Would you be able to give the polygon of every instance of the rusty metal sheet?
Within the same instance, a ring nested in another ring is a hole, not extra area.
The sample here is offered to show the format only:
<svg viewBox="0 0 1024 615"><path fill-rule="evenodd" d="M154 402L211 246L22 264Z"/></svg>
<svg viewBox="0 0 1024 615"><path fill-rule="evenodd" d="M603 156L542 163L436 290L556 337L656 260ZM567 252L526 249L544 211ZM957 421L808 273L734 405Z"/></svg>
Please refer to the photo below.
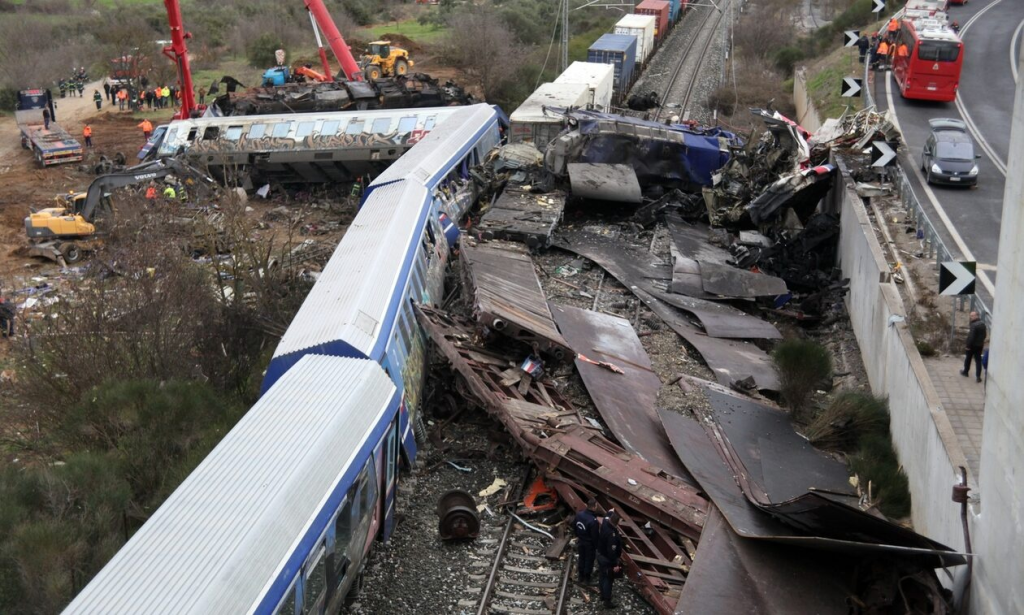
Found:
<svg viewBox="0 0 1024 615"><path fill-rule="evenodd" d="M621 369L623 373L615 373L604 367L577 358L575 364L589 393L602 417L621 445L650 463L690 483L695 484L678 459L667 440L655 407L661 383L641 342L629 321L616 316L552 303L551 312L559 329L574 350L593 360L611 363Z"/></svg>
<svg viewBox="0 0 1024 615"><path fill-rule="evenodd" d="M848 558L836 557L831 554L741 538L734 533L715 506L709 512L693 564L674 610L678 615L701 615L712 611L740 615L788 615L796 611L821 615L845 615L849 613L848 596L855 595L856 590L852 582L856 568Z"/></svg>
<svg viewBox="0 0 1024 615"><path fill-rule="evenodd" d="M673 244L681 255L703 263L727 264L732 256L727 249L711 244L709 238L710 226L704 223L688 224L677 212L665 212L665 221Z"/></svg>
<svg viewBox="0 0 1024 615"><path fill-rule="evenodd" d="M708 293L719 296L741 298L774 297L788 293L788 288L784 280L775 276L743 270L732 266L712 263L700 262L700 268L703 290Z"/></svg>
<svg viewBox="0 0 1024 615"><path fill-rule="evenodd" d="M755 481L763 487L770 502L776 503L785 501L814 490L856 496L856 492L849 482L849 474L845 463L838 461L815 449L794 430L786 412L709 383L705 383L704 389L711 405L714 419L736 449L742 462Z"/></svg>
<svg viewBox="0 0 1024 615"><path fill-rule="evenodd" d="M639 204L642 200L641 188L634 169L632 165L593 163L568 163L568 172L573 196L597 200Z"/></svg>
<svg viewBox="0 0 1024 615"><path fill-rule="evenodd" d="M698 351L708 366L715 374L717 381L724 386L730 386L735 382L749 377L753 377L758 390L779 391L778 378L770 358L766 353L752 343L735 340L709 337L688 321L680 312L646 292L634 287L631 291L642 301L664 322Z"/></svg>
<svg viewBox="0 0 1024 615"><path fill-rule="evenodd" d="M562 218L566 199L565 192L554 191L543 194L533 194L519 186L510 184L487 210L483 213L476 232L485 239L507 239L524 243L532 247L545 247L550 245L552 234Z"/></svg>
<svg viewBox="0 0 1024 615"><path fill-rule="evenodd" d="M718 338L779 339L782 335L771 323L727 305L667 292L671 277L670 268L648 253L629 248L607 237L580 231L561 235L555 242L558 247L585 257L596 263L630 290L638 288L671 305L693 314L699 320L709 336Z"/></svg>
<svg viewBox="0 0 1024 615"><path fill-rule="evenodd" d="M832 500L822 494L810 493L780 504L771 504L757 492L761 487L753 481L747 469L736 460L736 451L727 440L716 439L714 427L662 409L659 414L677 454L737 534L742 537L763 540L795 546L859 555L886 554L907 558L928 567L960 565L967 560L944 545L872 514Z"/></svg>
<svg viewBox="0 0 1024 615"><path fill-rule="evenodd" d="M472 292L473 316L481 324L506 336L524 342L536 351L545 353L560 361L568 361L574 353L555 325L531 257L517 245L472 245L465 241L459 254L466 288Z"/></svg>

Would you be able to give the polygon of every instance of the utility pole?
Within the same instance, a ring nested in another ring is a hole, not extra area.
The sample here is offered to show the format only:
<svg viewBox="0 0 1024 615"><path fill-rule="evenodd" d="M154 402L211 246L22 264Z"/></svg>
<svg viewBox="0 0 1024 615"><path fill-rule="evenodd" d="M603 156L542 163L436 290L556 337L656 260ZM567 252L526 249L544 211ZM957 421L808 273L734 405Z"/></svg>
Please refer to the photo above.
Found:
<svg viewBox="0 0 1024 615"><path fill-rule="evenodd" d="M564 72L568 68L569 64L569 0L562 0L561 6L561 51L560 72Z"/></svg>

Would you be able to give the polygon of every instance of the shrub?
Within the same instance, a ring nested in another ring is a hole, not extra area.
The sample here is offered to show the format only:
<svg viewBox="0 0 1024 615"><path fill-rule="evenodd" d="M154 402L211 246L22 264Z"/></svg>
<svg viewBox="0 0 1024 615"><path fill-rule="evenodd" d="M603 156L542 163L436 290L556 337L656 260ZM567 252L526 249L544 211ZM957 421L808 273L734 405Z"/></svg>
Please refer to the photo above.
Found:
<svg viewBox="0 0 1024 615"><path fill-rule="evenodd" d="M259 68L271 67L277 65L275 54L276 50L284 48L284 44L280 37L272 33L263 33L251 41L246 48L246 56L248 61L251 66Z"/></svg>
<svg viewBox="0 0 1024 615"><path fill-rule="evenodd" d="M787 76L793 74L795 64L804 58L804 52L801 48L793 46L787 46L776 51L773 55L773 61L776 67Z"/></svg>
<svg viewBox="0 0 1024 615"><path fill-rule="evenodd" d="M916 344L919 354L923 357L931 357L936 355L937 353L936 349L927 341L922 340L918 340Z"/></svg>
<svg viewBox="0 0 1024 615"><path fill-rule="evenodd" d="M850 451L855 450L863 437L869 435L887 435L889 419L886 401L864 392L847 390L836 395L825 409L816 415L805 431L805 435L811 443L818 447L833 450Z"/></svg>
<svg viewBox="0 0 1024 615"><path fill-rule="evenodd" d="M874 434L864 437L861 442L860 451L850 458L851 469L860 477L861 488L866 491L870 485L873 498L879 501L879 509L888 517L901 518L909 515L911 508L911 502L908 479L901 466L894 450L887 430L885 435Z"/></svg>
<svg viewBox="0 0 1024 615"><path fill-rule="evenodd" d="M832 359L828 350L820 344L809 340L793 338L780 342L772 353L773 362L779 375L782 397L793 413L798 416L802 415L806 409L811 393L816 389L823 386L830 387L832 374Z"/></svg>

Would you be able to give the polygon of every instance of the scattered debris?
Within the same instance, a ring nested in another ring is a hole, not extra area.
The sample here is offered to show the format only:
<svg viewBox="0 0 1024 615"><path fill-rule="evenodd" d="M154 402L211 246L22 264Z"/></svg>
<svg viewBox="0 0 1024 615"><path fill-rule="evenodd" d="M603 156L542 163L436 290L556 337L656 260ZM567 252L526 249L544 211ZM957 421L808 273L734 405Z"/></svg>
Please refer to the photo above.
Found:
<svg viewBox="0 0 1024 615"><path fill-rule="evenodd" d="M528 186L509 184L493 204L484 210L477 229L478 235L485 239L505 239L524 243L532 248L546 247L550 245L552 235L557 225L561 221L566 200L565 192L557 191L540 194L532 193Z"/></svg>
<svg viewBox="0 0 1024 615"><path fill-rule="evenodd" d="M474 499L469 493L461 490L449 490L439 499L437 510L439 518L439 535L442 540L458 540L478 537L480 529L480 522Z"/></svg>

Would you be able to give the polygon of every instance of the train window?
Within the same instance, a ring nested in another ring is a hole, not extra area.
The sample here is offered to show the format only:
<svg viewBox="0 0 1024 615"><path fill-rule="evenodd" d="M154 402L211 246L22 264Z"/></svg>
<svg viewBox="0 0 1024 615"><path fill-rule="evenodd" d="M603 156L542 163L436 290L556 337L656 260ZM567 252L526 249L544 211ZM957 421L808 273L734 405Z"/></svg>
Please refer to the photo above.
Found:
<svg viewBox="0 0 1024 615"><path fill-rule="evenodd" d="M276 611L276 615L298 615L296 607L296 586L294 583L287 591L282 601Z"/></svg>
<svg viewBox="0 0 1024 615"><path fill-rule="evenodd" d="M220 131L219 127L215 126L210 126L205 129L203 140L209 140L218 139Z"/></svg>
<svg viewBox="0 0 1024 615"><path fill-rule="evenodd" d="M410 304L406 302L400 312L400 317L399 322L401 335L406 349L411 348L412 332L412 326L410 323L414 317L411 313Z"/></svg>
<svg viewBox="0 0 1024 615"><path fill-rule="evenodd" d="M225 132L225 138L229 140L236 141L240 139L243 131L243 126L229 126Z"/></svg>
<svg viewBox="0 0 1024 615"><path fill-rule="evenodd" d="M324 547L321 545L317 547L317 551L311 560L312 563L307 564L304 588L303 613L308 613L312 612L322 594L325 592L327 586L326 577L326 560Z"/></svg>
<svg viewBox="0 0 1024 615"><path fill-rule="evenodd" d="M297 128L295 137L299 139L303 138L312 134L313 130L314 130L315 122L310 121L308 122L299 122Z"/></svg>
<svg viewBox="0 0 1024 615"><path fill-rule="evenodd" d="M414 116L410 117L404 117L400 119L398 127L398 134L403 135L409 133L416 129L418 118Z"/></svg>
<svg viewBox="0 0 1024 615"><path fill-rule="evenodd" d="M391 118L384 117L386 118L379 118L374 120L372 124L372 132L376 134L386 134L390 132Z"/></svg>
<svg viewBox="0 0 1024 615"><path fill-rule="evenodd" d="M424 126L424 130L432 130L436 123L436 116L431 116L425 119Z"/></svg>
<svg viewBox="0 0 1024 615"><path fill-rule="evenodd" d="M191 143L195 140L197 133L197 128L191 128L187 136L187 141Z"/></svg>
<svg viewBox="0 0 1024 615"><path fill-rule="evenodd" d="M267 125L265 124L253 124L248 133L248 139L258 139L263 137L266 131Z"/></svg>
<svg viewBox="0 0 1024 615"><path fill-rule="evenodd" d="M360 120L358 121L351 121L346 128L345 134L351 135L355 135L363 133L364 122Z"/></svg>
<svg viewBox="0 0 1024 615"><path fill-rule="evenodd" d="M350 494L346 499L336 519L336 543L338 547L338 551L340 555L348 555L348 546L351 538L352 530L352 509L353 499Z"/></svg>
<svg viewBox="0 0 1024 615"><path fill-rule="evenodd" d="M282 138L287 137L290 129L290 122L284 122L274 125L272 136L275 138Z"/></svg>
<svg viewBox="0 0 1024 615"><path fill-rule="evenodd" d="M319 135L324 136L331 136L336 134L341 123L337 120L328 120L328 121L323 122Z"/></svg>

